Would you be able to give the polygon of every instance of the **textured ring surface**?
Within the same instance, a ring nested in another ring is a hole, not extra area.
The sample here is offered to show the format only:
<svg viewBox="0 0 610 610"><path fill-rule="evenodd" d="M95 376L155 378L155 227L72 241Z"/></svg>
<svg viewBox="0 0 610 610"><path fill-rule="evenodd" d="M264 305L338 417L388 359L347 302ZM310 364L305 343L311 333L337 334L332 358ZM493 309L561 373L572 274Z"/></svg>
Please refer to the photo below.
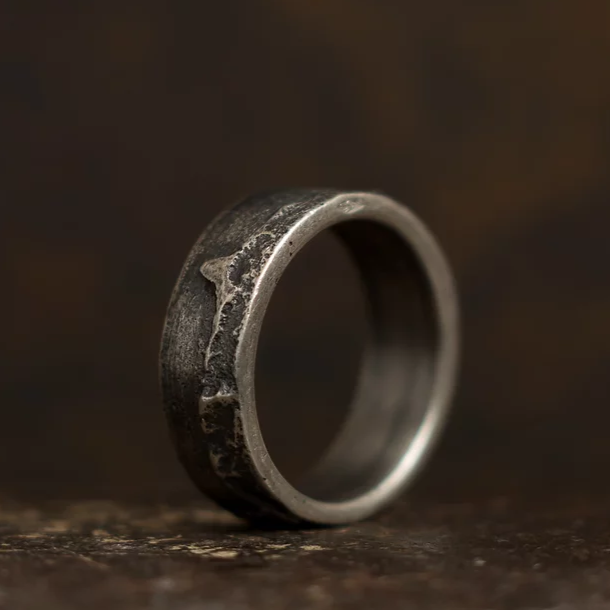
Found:
<svg viewBox="0 0 610 610"><path fill-rule="evenodd" d="M220 504L240 516L256 521L329 524L346 523L367 517L395 498L412 480L425 461L444 422L453 391L459 350L458 310L453 278L442 252L426 228L407 208L380 194L323 190L293 190L251 197L221 215L205 230L188 256L170 300L161 346L161 378L166 413L179 458L198 487ZM275 466L265 446L256 414L254 377L257 345L264 315L275 286L294 254L324 229L330 229L344 242L361 274L368 308L369 332L355 397L344 425L329 449L297 488L288 482Z"/></svg>

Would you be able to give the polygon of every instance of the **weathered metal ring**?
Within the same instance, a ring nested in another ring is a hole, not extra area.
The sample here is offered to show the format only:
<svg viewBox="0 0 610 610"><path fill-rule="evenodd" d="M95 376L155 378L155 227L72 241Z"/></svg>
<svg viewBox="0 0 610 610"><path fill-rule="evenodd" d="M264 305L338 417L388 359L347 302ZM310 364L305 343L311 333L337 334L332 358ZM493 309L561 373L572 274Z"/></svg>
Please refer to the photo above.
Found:
<svg viewBox="0 0 610 610"><path fill-rule="evenodd" d="M380 194L321 190L294 190L251 197L218 217L203 233L186 260L169 305L161 348L161 374L166 414L179 456L196 485L228 510L251 520L327 524L346 523L367 517L395 498L421 468L445 419L454 386L459 344L457 299L451 272L441 251L427 229L407 208ZM329 450L297 489L284 478L269 455L260 430L255 405L255 363L258 338L265 312L276 284L295 253L328 227L345 243L361 273L368 306L370 330L354 400L344 426Z"/></svg>

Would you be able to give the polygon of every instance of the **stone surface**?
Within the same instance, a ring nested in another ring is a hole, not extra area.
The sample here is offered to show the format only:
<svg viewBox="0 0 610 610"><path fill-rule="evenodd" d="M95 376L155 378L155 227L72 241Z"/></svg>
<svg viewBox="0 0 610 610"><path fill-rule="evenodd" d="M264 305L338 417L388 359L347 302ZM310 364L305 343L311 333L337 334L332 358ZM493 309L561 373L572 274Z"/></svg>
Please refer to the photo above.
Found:
<svg viewBox="0 0 610 610"><path fill-rule="evenodd" d="M28 506L3 503L0 512L0 608L10 610L75 610L79 608L125 610L272 610L404 608L597 610L610 607L610 532L606 507L535 507L512 504L510 500L502 499L483 505L400 505L376 520L342 528L276 531L252 531L233 517L208 505L137 507L107 502Z"/></svg>

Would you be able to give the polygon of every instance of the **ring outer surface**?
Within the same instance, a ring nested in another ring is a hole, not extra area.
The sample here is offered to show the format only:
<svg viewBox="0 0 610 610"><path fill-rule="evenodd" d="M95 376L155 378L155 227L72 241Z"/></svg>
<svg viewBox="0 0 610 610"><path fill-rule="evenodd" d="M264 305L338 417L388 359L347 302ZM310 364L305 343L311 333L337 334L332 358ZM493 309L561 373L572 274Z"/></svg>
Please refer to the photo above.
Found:
<svg viewBox="0 0 610 610"><path fill-rule="evenodd" d="M161 343L160 372L165 411L178 457L197 487L226 509L243 518L260 523L292 525L312 524L329 525L352 522L368 517L398 496L417 474L429 454L445 420L454 389L459 349L458 305L454 281L444 255L427 229L409 209L378 193L296 189L252 196L218 216L203 232L187 257L170 299ZM325 502L303 495L282 476L266 450L256 414L254 388L256 348L264 315L276 284L294 254L321 231L341 222L359 219L380 222L398 233L416 253L433 293L439 334L433 390L424 421L398 465L380 483L360 496L343 502Z"/></svg>

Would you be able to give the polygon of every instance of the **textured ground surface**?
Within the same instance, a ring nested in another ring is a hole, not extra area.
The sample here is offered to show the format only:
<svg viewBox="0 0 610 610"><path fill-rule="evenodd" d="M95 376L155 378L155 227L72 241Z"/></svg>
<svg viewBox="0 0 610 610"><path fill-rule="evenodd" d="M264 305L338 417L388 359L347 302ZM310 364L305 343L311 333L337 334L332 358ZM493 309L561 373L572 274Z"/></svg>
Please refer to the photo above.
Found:
<svg viewBox="0 0 610 610"><path fill-rule="evenodd" d="M275 532L250 530L226 514L207 506L136 508L107 503L86 503L40 508L4 504L0 516L0 608L14 610L123 609L220 610L338 608L469 608L585 609L610 608L610 529L604 509L524 509L504 500L481 508L467 505L400 507L374 521L339 529Z"/></svg>

